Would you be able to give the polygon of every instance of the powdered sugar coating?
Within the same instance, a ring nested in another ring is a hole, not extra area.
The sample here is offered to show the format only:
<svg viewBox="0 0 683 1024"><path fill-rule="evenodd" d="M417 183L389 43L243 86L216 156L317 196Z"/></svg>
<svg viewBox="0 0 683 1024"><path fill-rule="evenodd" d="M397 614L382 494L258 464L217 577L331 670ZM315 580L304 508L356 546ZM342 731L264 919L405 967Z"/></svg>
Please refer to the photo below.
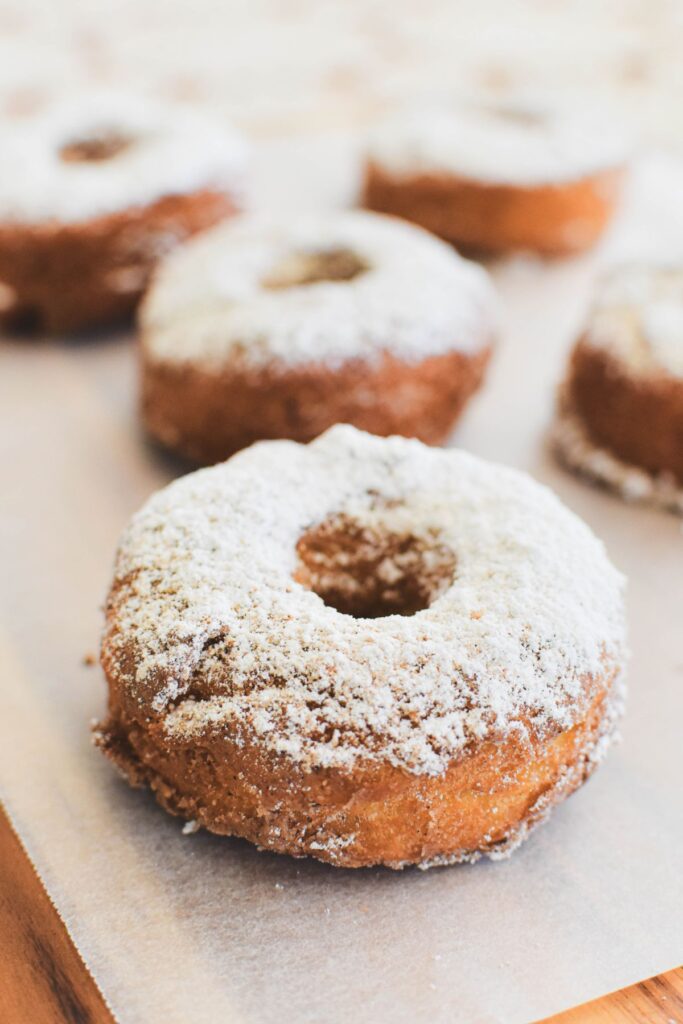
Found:
<svg viewBox="0 0 683 1024"><path fill-rule="evenodd" d="M340 425L306 447L285 441L259 443L224 464L189 475L161 491L134 517L122 540L117 559L113 610L104 644L106 669L131 696L162 715L167 738L186 739L213 728L249 732L270 751L305 766L351 767L358 758L380 759L418 774L439 774L469 742L519 731L521 715L531 715L539 732L572 726L586 710L590 676L603 681L606 668L621 666L624 656L622 580L587 527L548 491L524 475L455 450L430 449L413 440L374 437ZM294 580L297 540L313 525L339 513L370 529L405 530L425 542L451 546L456 556L455 580L429 608L412 615L360 620L338 612Z"/></svg>
<svg viewBox="0 0 683 1024"><path fill-rule="evenodd" d="M77 222L154 202L167 195L185 194L205 188L226 191L239 200L243 194L246 153L244 141L227 126L198 111L137 96L108 92L62 97L28 117L4 121L0 135L0 217L1 221L34 224L48 221ZM65 160L60 154L64 146L110 132L127 139L132 143L110 158L91 162Z"/></svg>
<svg viewBox="0 0 683 1024"><path fill-rule="evenodd" d="M683 388L683 267L640 265L631 265L614 269L601 285L584 339L587 344L604 350L617 360L622 368L633 376L660 376L664 374L679 379Z"/></svg>
<svg viewBox="0 0 683 1024"><path fill-rule="evenodd" d="M393 115L377 128L370 141L368 156L371 162L391 175L408 177L418 174L448 174L485 183L534 186L572 181L603 171L623 167L632 147L622 126L598 111L548 106L541 100L507 105L461 104L415 107Z"/></svg>
<svg viewBox="0 0 683 1024"><path fill-rule="evenodd" d="M450 247L413 225L368 212L346 212L273 218L245 216L218 226L174 252L160 267L139 315L145 359L175 363L199 363L206 369L219 369L228 364L256 367L277 363L286 366L315 363L334 365L356 357L371 361L387 351L409 362L456 350L473 353L490 344L496 324L496 304L489 278L482 268L458 256ZM351 280L330 280L279 289L268 288L264 284L274 270L299 254L350 250L368 267Z"/></svg>

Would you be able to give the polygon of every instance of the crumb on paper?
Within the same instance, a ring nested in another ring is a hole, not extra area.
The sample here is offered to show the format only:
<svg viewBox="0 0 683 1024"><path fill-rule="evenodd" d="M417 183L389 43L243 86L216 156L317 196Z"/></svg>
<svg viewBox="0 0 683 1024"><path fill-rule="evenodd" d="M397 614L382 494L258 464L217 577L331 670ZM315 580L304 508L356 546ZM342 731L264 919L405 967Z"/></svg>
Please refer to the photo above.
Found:
<svg viewBox="0 0 683 1024"><path fill-rule="evenodd" d="M182 835L190 835L195 833L199 830L200 826L198 822L195 819L185 822L182 828Z"/></svg>

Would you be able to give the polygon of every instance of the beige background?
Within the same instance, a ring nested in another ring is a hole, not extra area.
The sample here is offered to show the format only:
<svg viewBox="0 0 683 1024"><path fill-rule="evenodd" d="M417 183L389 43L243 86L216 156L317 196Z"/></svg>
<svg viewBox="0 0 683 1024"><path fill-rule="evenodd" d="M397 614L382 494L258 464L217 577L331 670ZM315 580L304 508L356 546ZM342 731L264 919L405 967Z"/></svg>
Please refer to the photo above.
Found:
<svg viewBox="0 0 683 1024"><path fill-rule="evenodd" d="M572 93L593 102L598 95L634 120L650 137L665 138L683 147L683 123L679 115L683 93L683 5L677 0L461 0L109 0L0 0L0 104L20 108L48 92L99 85L127 85L215 106L252 131L280 134L306 124L349 126L407 98L457 89L492 91L539 89Z"/></svg>

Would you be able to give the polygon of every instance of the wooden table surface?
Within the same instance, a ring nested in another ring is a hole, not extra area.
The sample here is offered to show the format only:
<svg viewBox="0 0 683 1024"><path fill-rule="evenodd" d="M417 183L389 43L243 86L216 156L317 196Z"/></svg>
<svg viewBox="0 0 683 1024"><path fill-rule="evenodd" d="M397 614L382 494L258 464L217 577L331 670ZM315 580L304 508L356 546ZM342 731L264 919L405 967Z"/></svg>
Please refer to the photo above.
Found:
<svg viewBox="0 0 683 1024"><path fill-rule="evenodd" d="M0 806L0 1013L1 1024L113 1024L113 1017L93 979L90 975ZM648 980L548 1019L541 1024L683 1024L683 967Z"/></svg>

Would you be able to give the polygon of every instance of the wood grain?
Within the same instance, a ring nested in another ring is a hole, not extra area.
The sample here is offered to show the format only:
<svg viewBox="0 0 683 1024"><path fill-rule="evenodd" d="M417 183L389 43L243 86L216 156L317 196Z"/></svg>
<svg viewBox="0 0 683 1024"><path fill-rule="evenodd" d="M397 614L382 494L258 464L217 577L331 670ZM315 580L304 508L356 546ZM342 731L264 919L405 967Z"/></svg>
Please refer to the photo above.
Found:
<svg viewBox="0 0 683 1024"><path fill-rule="evenodd" d="M0 806L0 950L0 1020L5 1024L114 1024L114 1020L91 976L87 970ZM547 1019L539 1024L683 1024L683 967Z"/></svg>
<svg viewBox="0 0 683 1024"><path fill-rule="evenodd" d="M683 967L652 978L547 1019L537 1024L681 1024L683 1020Z"/></svg>
<svg viewBox="0 0 683 1024"><path fill-rule="evenodd" d="M5 1024L113 1024L113 1018L93 980L82 961L1 807L0 808L0 964L0 1020Z"/></svg>

